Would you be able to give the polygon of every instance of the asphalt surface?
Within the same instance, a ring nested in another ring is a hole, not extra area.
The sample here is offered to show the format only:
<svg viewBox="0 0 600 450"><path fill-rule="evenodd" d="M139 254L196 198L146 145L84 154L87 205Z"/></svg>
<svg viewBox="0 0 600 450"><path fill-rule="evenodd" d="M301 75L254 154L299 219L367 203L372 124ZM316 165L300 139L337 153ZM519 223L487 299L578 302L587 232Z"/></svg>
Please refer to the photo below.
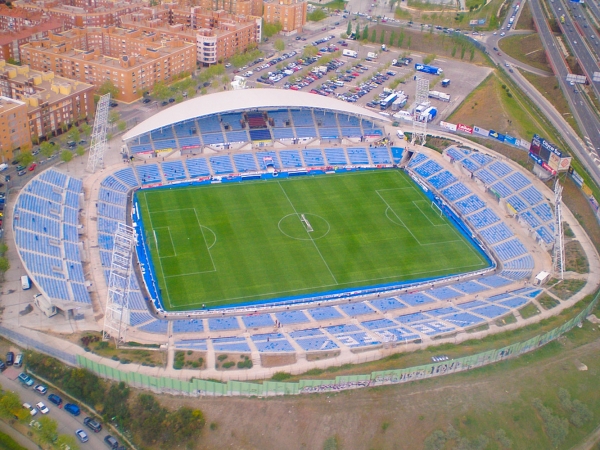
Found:
<svg viewBox="0 0 600 450"><path fill-rule="evenodd" d="M600 169L598 165L600 161L600 126L597 118L591 106L581 96L577 89L566 81L566 76L570 73L558 44L549 28L547 21L543 19L544 15L539 0L530 0L534 18L537 25L538 33L562 90L568 102L572 112L584 136L584 148L577 142L577 138L568 132L568 128L565 123L557 128L573 150L577 152L597 182L600 182Z"/></svg>
<svg viewBox="0 0 600 450"><path fill-rule="evenodd" d="M50 410L47 416L56 421L58 425L58 434L63 434L70 435L75 437L75 430L82 429L88 434L89 441L85 443L79 443L81 450L105 450L108 448L103 441L104 437L108 434L104 428L100 433L95 433L83 424L83 419L87 416L82 409L81 415L75 417L47 400L47 396L53 392L60 396L63 400L63 405L70 402L68 398L61 394L50 389L46 395L41 395L37 393L31 388L24 385L16 379L21 370L14 367L9 367L4 371L0 377L0 383L4 390L12 391L19 395L22 404L26 402L34 406L39 402L43 402ZM39 411L31 420L38 420L43 415Z"/></svg>

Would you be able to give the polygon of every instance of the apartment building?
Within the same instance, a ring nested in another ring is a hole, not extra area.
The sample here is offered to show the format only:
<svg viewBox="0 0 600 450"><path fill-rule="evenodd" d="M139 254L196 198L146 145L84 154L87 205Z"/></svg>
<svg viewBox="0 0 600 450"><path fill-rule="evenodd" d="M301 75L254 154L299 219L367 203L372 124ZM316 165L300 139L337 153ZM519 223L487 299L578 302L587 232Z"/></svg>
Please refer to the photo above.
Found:
<svg viewBox="0 0 600 450"><path fill-rule="evenodd" d="M31 143L27 117L27 104L18 100L14 100L8 97L0 96L0 162L5 163L12 160L13 156L14 150L25 145L30 145Z"/></svg>
<svg viewBox="0 0 600 450"><path fill-rule="evenodd" d="M99 87L108 79L120 90L116 99L126 102L132 102L142 97L143 93L151 90L155 83L161 81L170 82L174 76L184 72L191 73L196 67L196 46L179 38L171 37L162 37L158 32L148 32L138 28L105 27L101 28L94 27L85 29L75 28L62 33L52 33L45 39L31 42L21 47L22 61L33 69L43 71L52 71L58 76L87 83Z"/></svg>
<svg viewBox="0 0 600 450"><path fill-rule="evenodd" d="M4 60L0 60L0 95L25 104L27 128L30 135L30 139L36 142L42 137L58 134L66 129L72 124L92 116L94 112L94 86L90 84L59 77L50 71L42 72L30 69L27 65L19 66L6 63Z"/></svg>
<svg viewBox="0 0 600 450"><path fill-rule="evenodd" d="M161 5L161 7L151 8L144 8L137 12L122 18L123 26L134 27L143 31L160 35L161 39L174 38L193 43L196 47L196 56L198 63L205 65L215 64L228 58L235 54L244 52L249 46L260 42L262 35L262 21L260 17L252 16L241 16L230 14L224 11L206 11L201 7L193 7L188 10L169 9L170 5Z"/></svg>
<svg viewBox="0 0 600 450"><path fill-rule="evenodd" d="M59 32L63 30L63 25L61 20L52 17L39 11L32 11L16 7L10 8L0 4L0 59L20 61L20 56L19 47L33 39L40 39L46 37L50 31Z"/></svg>
<svg viewBox="0 0 600 450"><path fill-rule="evenodd" d="M224 11L231 14L238 15L252 15L261 17L263 13L263 0L199 0L199 4L198 6L204 10L211 11Z"/></svg>
<svg viewBox="0 0 600 450"><path fill-rule="evenodd" d="M120 18L125 15L130 14L140 9L144 4L140 2L136 2L84 1L76 0L69 2L65 2L58 0L38 0L34 1L30 0L18 0L14 4L29 11L37 11L58 19L62 21L66 29L74 27L98 27L120 25Z"/></svg>
<svg viewBox="0 0 600 450"><path fill-rule="evenodd" d="M301 32L307 20L307 2L304 0L264 0L264 12L263 17L266 23L281 23L282 27L282 33L289 35Z"/></svg>

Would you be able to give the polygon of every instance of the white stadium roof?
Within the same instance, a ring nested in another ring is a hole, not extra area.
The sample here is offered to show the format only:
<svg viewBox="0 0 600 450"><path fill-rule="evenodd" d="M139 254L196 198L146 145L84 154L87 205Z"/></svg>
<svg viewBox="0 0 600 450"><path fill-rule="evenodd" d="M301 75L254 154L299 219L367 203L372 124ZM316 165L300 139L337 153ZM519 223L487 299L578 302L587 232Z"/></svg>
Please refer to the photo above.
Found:
<svg viewBox="0 0 600 450"><path fill-rule="evenodd" d="M249 89L245 90L226 91L205 96L201 96L185 101L163 110L137 125L124 135L122 139L126 141L140 136L153 130L198 117L234 111L246 111L254 109L275 108L316 108L339 111L351 114L370 118L376 120L389 121L388 118L354 104L315 94L290 90L270 89Z"/></svg>

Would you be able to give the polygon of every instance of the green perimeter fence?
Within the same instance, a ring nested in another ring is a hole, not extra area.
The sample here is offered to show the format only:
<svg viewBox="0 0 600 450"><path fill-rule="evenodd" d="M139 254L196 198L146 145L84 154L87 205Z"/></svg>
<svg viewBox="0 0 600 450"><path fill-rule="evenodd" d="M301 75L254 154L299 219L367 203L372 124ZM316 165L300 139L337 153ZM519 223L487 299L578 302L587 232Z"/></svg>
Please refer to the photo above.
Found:
<svg viewBox="0 0 600 450"><path fill-rule="evenodd" d="M77 355L77 363L102 377L119 382L123 381L131 386L156 392L195 397L204 396L270 396L328 392L401 383L469 370L526 353L544 345L562 335L584 320L596 306L600 296L599 292L592 302L579 314L558 328L525 341L513 344L509 346L453 360L401 369L378 371L363 375L339 376L331 380L301 380L297 382L281 382L265 381L261 383L236 381L229 381L225 383L196 379L185 381L164 377L153 377L131 371L124 371L95 362L83 356Z"/></svg>

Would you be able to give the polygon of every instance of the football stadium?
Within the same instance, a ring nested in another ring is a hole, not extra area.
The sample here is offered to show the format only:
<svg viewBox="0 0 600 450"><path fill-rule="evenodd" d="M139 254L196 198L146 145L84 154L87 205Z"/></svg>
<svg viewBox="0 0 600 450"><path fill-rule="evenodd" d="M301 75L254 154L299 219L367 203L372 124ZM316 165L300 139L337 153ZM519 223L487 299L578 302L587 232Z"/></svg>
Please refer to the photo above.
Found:
<svg viewBox="0 0 600 450"><path fill-rule="evenodd" d="M144 343L171 342L175 349L201 352L211 362L205 370L183 370L203 377L260 378L278 368L264 364L264 355L285 355L285 369L292 372L314 367L377 359L387 354L447 342L461 342L475 329L500 330L495 324L507 317L516 317L514 328L532 322L517 312L545 292L541 282L553 269L552 256L557 222L553 191L515 162L479 146L449 146L441 152L399 141L389 118L354 105L318 95L282 90L253 89L223 92L188 100L158 113L125 133L119 161L82 180L59 169L47 169L28 183L14 205L13 234L24 268L51 307L102 326L110 321L129 339ZM213 368L216 356L226 353L247 356L254 364L253 372L233 369L226 374ZM561 216L585 245L590 240L565 207ZM128 231L131 241L123 240L122 230Z"/></svg>

